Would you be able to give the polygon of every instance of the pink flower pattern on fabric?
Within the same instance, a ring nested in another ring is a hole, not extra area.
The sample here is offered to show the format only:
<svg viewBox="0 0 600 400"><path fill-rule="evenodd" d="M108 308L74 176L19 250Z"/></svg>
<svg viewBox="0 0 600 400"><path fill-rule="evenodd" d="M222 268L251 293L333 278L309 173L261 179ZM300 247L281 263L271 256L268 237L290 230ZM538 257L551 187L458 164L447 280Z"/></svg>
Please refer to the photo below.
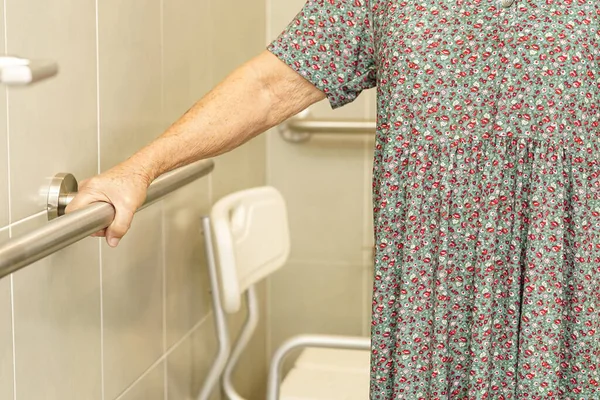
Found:
<svg viewBox="0 0 600 400"><path fill-rule="evenodd" d="M373 185L376 256L373 295L371 383L371 400L505 399L600 399L600 356L600 3L589 0L518 0L504 9L501 0L370 0L311 0L268 49L327 95L333 109L351 102L365 89L377 86L378 112Z"/></svg>

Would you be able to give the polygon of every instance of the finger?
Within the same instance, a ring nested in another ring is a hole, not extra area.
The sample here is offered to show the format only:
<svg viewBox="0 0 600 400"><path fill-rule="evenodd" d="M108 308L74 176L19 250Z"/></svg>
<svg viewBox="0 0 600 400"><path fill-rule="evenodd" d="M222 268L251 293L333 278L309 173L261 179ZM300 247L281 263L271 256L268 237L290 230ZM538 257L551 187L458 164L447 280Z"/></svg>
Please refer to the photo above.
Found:
<svg viewBox="0 0 600 400"><path fill-rule="evenodd" d="M123 236L126 234L130 227L134 212L131 211L122 207L115 207L116 211L115 213L115 217L112 223L106 230L106 239L108 244L112 247L116 247Z"/></svg>
<svg viewBox="0 0 600 400"><path fill-rule="evenodd" d="M106 229L104 229L102 230L97 232L91 235L91 237L105 237L106 235Z"/></svg>
<svg viewBox="0 0 600 400"><path fill-rule="evenodd" d="M65 209L65 213L67 214L76 210L82 207L83 206L82 202L81 197L85 197L84 196L80 194L80 195L71 200Z"/></svg>
<svg viewBox="0 0 600 400"><path fill-rule="evenodd" d="M85 192L81 192L77 195L70 201L65 210L66 214L82 208L94 202L102 201L104 200L93 196Z"/></svg>
<svg viewBox="0 0 600 400"><path fill-rule="evenodd" d="M66 207L65 212L67 214L80 209L93 203L104 200L104 198L99 198L99 196L94 196L90 194L83 190L78 193L71 201ZM104 229L89 235L92 237L104 237L106 233L106 229Z"/></svg>

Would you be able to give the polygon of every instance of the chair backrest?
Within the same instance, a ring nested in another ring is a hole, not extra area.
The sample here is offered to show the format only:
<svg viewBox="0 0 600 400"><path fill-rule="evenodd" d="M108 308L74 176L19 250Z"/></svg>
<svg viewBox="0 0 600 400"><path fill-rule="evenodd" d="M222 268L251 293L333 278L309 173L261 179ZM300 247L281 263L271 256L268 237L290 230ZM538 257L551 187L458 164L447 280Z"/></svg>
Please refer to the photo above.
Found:
<svg viewBox="0 0 600 400"><path fill-rule="evenodd" d="M284 199L275 188L266 186L240 191L226 196L215 203L211 211L211 221L224 311L231 313L237 312L241 306L241 297L248 288L277 270L285 264L290 252L290 241L286 207Z"/></svg>

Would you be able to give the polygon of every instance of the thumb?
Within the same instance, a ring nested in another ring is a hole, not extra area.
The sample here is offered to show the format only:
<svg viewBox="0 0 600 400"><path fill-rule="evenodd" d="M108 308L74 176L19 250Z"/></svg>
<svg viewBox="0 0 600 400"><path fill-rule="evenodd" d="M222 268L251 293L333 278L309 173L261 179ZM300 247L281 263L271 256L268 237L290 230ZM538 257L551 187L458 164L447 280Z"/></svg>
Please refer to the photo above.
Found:
<svg viewBox="0 0 600 400"><path fill-rule="evenodd" d="M129 210L123 207L119 207L115 206L115 217L113 221L110 226L106 230L106 238L108 245L112 247L116 247L121 239L126 234L130 227L134 215L134 211Z"/></svg>

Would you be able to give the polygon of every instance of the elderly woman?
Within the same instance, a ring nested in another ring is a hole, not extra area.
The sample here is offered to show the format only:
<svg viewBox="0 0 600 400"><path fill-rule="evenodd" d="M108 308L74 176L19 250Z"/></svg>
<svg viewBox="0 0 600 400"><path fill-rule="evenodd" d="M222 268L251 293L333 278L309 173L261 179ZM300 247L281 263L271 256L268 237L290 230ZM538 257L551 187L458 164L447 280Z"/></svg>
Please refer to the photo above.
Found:
<svg viewBox="0 0 600 400"><path fill-rule="evenodd" d="M229 151L325 97L335 109L354 100L363 89L377 86L378 110L373 189L376 253L372 316L371 399L600 399L600 36L600 7L595 0L310 0L282 34L264 52L240 67L179 119L163 135L123 163L86 182L69 210L97 201L111 202L117 211L115 221L102 234L113 247L126 232L151 180L176 167Z"/></svg>

